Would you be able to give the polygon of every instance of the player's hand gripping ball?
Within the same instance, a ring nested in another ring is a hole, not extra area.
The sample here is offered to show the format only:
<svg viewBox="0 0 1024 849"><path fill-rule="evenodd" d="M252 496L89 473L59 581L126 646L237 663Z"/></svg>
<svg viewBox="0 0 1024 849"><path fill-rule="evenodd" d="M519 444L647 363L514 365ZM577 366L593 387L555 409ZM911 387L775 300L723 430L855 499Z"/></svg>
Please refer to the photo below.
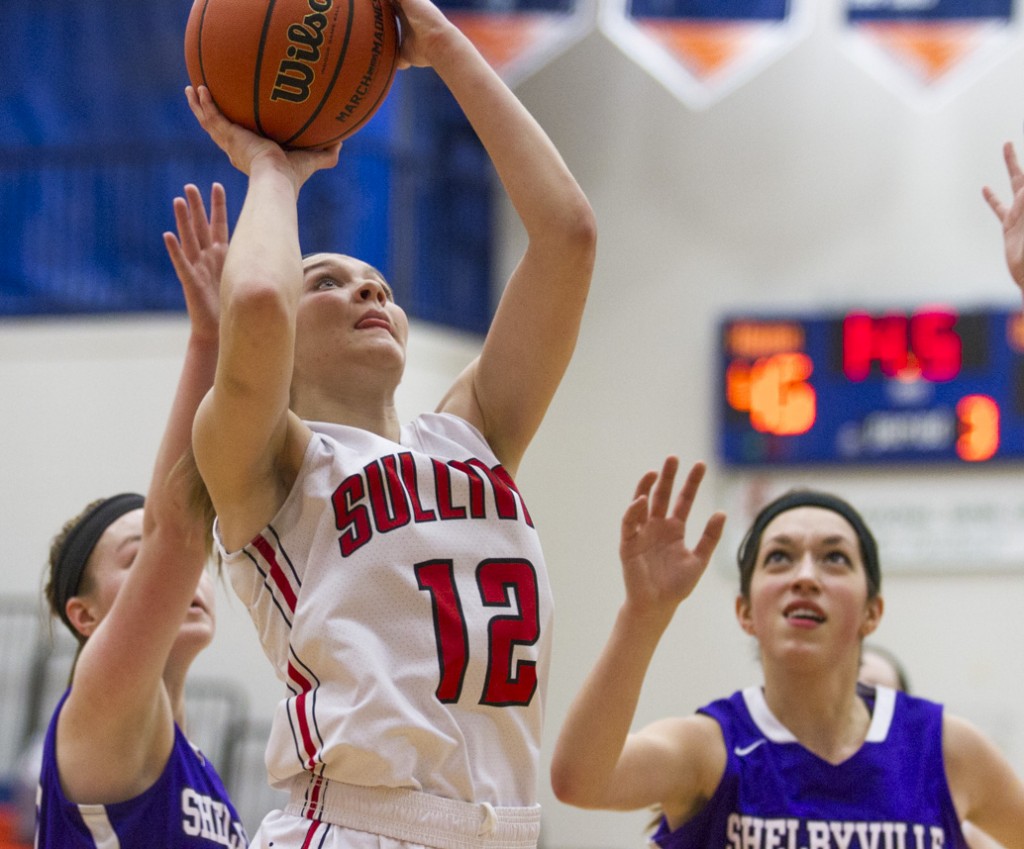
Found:
<svg viewBox="0 0 1024 849"><path fill-rule="evenodd" d="M227 118L289 148L319 148L347 138L361 128L384 102L394 78L400 48L398 26L391 0L194 0L186 27L185 54L188 73L193 86L206 85L216 105Z"/></svg>

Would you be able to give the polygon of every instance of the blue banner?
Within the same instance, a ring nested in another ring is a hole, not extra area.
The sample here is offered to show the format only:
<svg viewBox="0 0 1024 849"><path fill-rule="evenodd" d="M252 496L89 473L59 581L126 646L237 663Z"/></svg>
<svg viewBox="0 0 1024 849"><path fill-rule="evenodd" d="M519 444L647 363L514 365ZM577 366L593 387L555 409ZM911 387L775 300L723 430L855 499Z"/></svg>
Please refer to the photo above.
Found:
<svg viewBox="0 0 1024 849"><path fill-rule="evenodd" d="M933 21L953 21L995 19L1007 22L1011 19L1013 0L930 0L930 2L908 3L904 0L855 0L848 5L847 20L851 22L880 21L905 21L910 22Z"/></svg>
<svg viewBox="0 0 1024 849"><path fill-rule="evenodd" d="M630 5L630 13L637 17L672 17L697 21L772 21L780 23L786 19L790 3L786 0L633 0Z"/></svg>

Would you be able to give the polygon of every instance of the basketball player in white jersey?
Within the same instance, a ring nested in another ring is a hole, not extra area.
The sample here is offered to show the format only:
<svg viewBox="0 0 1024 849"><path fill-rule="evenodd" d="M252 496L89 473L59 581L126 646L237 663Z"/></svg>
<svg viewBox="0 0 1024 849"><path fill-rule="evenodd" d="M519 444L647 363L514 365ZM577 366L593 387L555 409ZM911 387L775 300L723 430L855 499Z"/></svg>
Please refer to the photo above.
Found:
<svg viewBox="0 0 1024 849"><path fill-rule="evenodd" d="M595 223L589 203L545 133L469 41L429 0L404 0L397 6L403 36L400 66L431 66L455 96L482 142L526 230L528 244L502 295L483 347L432 412L402 424L393 401L405 364L408 321L380 272L357 258L328 252L301 259L296 218L297 192L314 171L336 164L339 150L290 151L225 120L204 88L186 93L198 121L250 181L230 248L223 278L221 354L215 386L199 410L194 435L195 457L216 511L216 535L233 584L252 614L265 651L284 685L266 757L271 779L292 794L286 810L268 814L254 840L255 847L377 847L381 839L444 849L532 849L538 838L537 767L551 628L550 589L535 527L513 479L574 352L595 258Z"/></svg>

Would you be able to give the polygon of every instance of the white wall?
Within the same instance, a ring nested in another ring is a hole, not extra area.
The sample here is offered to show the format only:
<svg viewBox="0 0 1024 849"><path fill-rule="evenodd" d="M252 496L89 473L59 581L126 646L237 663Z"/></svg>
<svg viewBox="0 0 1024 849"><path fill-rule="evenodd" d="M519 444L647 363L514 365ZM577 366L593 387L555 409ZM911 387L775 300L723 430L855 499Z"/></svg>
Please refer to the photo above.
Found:
<svg viewBox="0 0 1024 849"><path fill-rule="evenodd" d="M1020 141L1024 103L1024 50L1021 46L969 89L934 111L918 111L852 62L839 45L833 0L824 1L810 37L708 111L692 112L595 32L520 86L519 93L561 149L596 208L601 232L597 272L576 358L518 479L544 538L559 611L549 701L545 758L566 707L603 641L622 594L615 551L619 517L640 474L670 452L713 462L697 513L732 504L743 481L714 466L712 373L715 323L719 313L741 306L911 305L936 298L960 305L1017 303L1002 262L999 228L979 195L984 182L1006 190L999 146L1007 139ZM0 325L0 539L5 540L5 592L37 593L49 539L63 521L96 495L145 486L183 351L185 323L177 318L129 322L11 322ZM877 637L905 658L916 690L946 702L990 731L1024 772L1018 704L1024 695L1022 576L973 563L962 572L891 574L886 578L887 616ZM734 584L730 545L676 619L654 663L637 722L693 708L759 677L753 649L732 620ZM279 693L240 607L226 592L221 596L218 640L196 663L199 672L234 675L248 686L255 711L269 711ZM431 406L476 349L477 341L416 324L400 404L406 416ZM596 815L557 804L542 782L546 847L640 847L646 813ZM918 485L956 498L960 473L941 471L901 477L879 472L877 487L904 486L911 501ZM824 488L871 487L876 477L825 470L816 479ZM521 244L521 233L511 224L504 238L507 265Z"/></svg>
<svg viewBox="0 0 1024 849"><path fill-rule="evenodd" d="M1024 144L1024 41L972 87L931 112L914 108L853 62L841 47L836 2L822 0L811 35L762 73L705 112L686 108L600 34L594 34L518 87L518 93L556 141L595 206L601 231L597 274L575 362L519 477L543 533L561 613L557 626L546 751L550 750L559 722L607 632L622 594L616 559L617 523L638 476L669 452L713 462L698 514L738 505L730 497L744 482L714 466L712 378L715 323L721 313L743 307L911 306L926 301L1013 306L1020 301L1004 268L999 226L979 194L984 183L1008 193L1000 149L1004 139ZM887 615L876 637L906 660L915 690L945 702L996 737L1019 770L1024 770L1024 731L1018 709L1024 683L1019 613L1024 599L1024 575L986 572L985 563L969 563L962 572L889 574L886 579ZM753 649L733 620L735 539L730 537L696 594L684 605L656 657L636 723L690 710L759 677ZM545 789L546 846L639 847L648 813L599 814L562 807ZM822 469L813 480L825 489L902 487L912 502L918 487L954 500L966 472L850 473ZM971 471L980 485L997 474ZM1019 467L1001 472L1001 485L1012 479ZM743 516L734 516L733 534L741 530Z"/></svg>

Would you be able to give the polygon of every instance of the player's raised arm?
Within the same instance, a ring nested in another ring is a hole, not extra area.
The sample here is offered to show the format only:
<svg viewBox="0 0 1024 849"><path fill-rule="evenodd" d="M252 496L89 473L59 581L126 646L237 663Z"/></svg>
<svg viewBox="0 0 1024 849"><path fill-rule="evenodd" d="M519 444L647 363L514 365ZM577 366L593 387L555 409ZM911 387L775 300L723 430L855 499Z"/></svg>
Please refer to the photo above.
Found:
<svg viewBox="0 0 1024 849"><path fill-rule="evenodd" d="M188 479L177 471L178 462L189 449L194 412L212 384L218 350L218 284L229 235L223 188L213 186L209 218L199 190L191 184L173 204L179 235L165 234L165 242L185 295L191 325L184 363L145 499L127 493L98 501L65 528L52 547L50 601L82 642L69 693L59 716L57 751L66 791L72 798L102 802L124 801L149 786L162 771L173 739L175 719L182 720L184 675L193 656L212 637L212 600L198 586L207 558L203 517L191 510ZM181 648L183 620L196 607L197 646Z"/></svg>
<svg viewBox="0 0 1024 849"><path fill-rule="evenodd" d="M703 464L694 465L674 502L671 496L679 459L670 456L659 474L651 471L642 478L622 523L620 550L626 594L606 646L573 703L558 738L551 765L552 786L558 799L580 807L630 810L667 802L684 809L714 790L724 765L724 749L713 721L700 717L665 720L633 735L629 733L646 673L656 648L679 604L690 595L703 573L722 532L725 516L719 512L710 518L698 543L691 550L684 542L685 527L704 472Z"/></svg>
<svg viewBox="0 0 1024 849"><path fill-rule="evenodd" d="M278 144L228 121L214 105L207 89L187 90L189 105L203 127L249 180L243 207L228 251L221 290L222 331L221 348L213 390L201 406L194 430L195 457L216 509L223 538L230 548L238 548L269 521L289 490L308 434L288 409L295 341L295 317L303 281L296 206L299 189L314 171L335 165L340 146L318 151L284 151Z"/></svg>
<svg viewBox="0 0 1024 849"><path fill-rule="evenodd" d="M430 65L453 94L486 150L528 237L527 248L507 283L480 357L460 378L439 408L460 415L478 426L508 470L514 472L546 412L574 351L594 266L596 245L596 224L589 202L550 138L469 41L429 0L401 0L399 7L403 36L402 57L412 65Z"/></svg>

